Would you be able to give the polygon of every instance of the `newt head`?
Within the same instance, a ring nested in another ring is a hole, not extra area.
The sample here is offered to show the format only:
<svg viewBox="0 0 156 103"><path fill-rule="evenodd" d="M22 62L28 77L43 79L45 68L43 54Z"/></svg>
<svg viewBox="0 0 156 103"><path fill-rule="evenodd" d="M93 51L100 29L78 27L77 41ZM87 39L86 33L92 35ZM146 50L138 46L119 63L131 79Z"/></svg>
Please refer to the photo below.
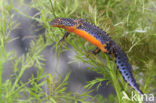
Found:
<svg viewBox="0 0 156 103"><path fill-rule="evenodd" d="M66 18L57 18L55 19L54 20L50 22L50 25L53 27L65 28L66 27L71 27L77 24L74 22L74 19Z"/></svg>

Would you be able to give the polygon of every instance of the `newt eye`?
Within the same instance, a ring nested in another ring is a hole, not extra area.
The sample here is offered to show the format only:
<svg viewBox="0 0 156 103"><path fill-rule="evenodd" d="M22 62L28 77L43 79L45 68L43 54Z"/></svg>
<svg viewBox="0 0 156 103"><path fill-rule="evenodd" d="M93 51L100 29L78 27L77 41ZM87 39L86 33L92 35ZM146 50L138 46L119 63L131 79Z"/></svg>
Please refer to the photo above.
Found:
<svg viewBox="0 0 156 103"><path fill-rule="evenodd" d="M62 24L62 20L59 18L56 19L50 22L50 25L53 26L61 25Z"/></svg>
<svg viewBox="0 0 156 103"><path fill-rule="evenodd" d="M60 17L59 19L57 19L58 22L62 22L61 21Z"/></svg>
<svg viewBox="0 0 156 103"><path fill-rule="evenodd" d="M55 21L59 24L63 23L61 22L63 21L59 18Z"/></svg>

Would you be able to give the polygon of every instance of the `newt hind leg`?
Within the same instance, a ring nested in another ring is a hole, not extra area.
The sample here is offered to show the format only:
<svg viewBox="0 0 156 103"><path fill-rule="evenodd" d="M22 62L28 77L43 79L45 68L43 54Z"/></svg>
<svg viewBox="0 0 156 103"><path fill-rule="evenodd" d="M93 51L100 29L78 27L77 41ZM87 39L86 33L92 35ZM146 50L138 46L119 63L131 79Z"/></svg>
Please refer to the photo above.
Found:
<svg viewBox="0 0 156 103"><path fill-rule="evenodd" d="M88 58L89 54L93 54L96 55L100 53L101 51L98 47L94 50L86 52L88 53L87 56Z"/></svg>
<svg viewBox="0 0 156 103"><path fill-rule="evenodd" d="M99 51L101 51L98 47L94 50L90 52L93 53L94 55L98 55L97 54L101 52Z"/></svg>

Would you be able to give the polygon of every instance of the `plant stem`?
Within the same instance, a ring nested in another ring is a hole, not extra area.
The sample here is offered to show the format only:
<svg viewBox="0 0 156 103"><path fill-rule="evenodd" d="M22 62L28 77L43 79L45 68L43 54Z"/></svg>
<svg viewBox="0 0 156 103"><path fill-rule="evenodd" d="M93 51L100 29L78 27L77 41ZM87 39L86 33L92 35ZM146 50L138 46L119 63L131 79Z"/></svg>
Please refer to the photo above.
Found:
<svg viewBox="0 0 156 103"><path fill-rule="evenodd" d="M2 76L3 68L3 64L1 60L0 63L0 101L2 101Z"/></svg>
<svg viewBox="0 0 156 103"><path fill-rule="evenodd" d="M14 92L12 91L14 91L16 87L18 82L23 74L25 70L25 68L22 68L17 78L14 83L14 84L12 88L9 96L11 96Z"/></svg>
<svg viewBox="0 0 156 103"><path fill-rule="evenodd" d="M116 74L114 70L112 70L112 68L111 63L108 63L108 67L110 71L110 75L112 79L112 82L114 86L117 96L119 103L122 103L120 91L120 87L116 78ZM107 57L107 61L110 61L108 59Z"/></svg>

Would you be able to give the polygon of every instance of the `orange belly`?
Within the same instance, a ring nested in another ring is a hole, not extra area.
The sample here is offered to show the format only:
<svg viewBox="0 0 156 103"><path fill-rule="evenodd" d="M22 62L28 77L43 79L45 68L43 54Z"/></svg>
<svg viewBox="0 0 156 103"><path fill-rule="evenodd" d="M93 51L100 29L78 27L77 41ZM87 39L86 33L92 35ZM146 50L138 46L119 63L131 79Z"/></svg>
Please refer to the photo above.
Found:
<svg viewBox="0 0 156 103"><path fill-rule="evenodd" d="M106 52L107 52L106 48L105 50L106 44L100 44L102 43L98 40L96 38L85 31L83 30L77 29L74 27L65 27L65 28L68 32L72 32L80 36L88 41L94 45L101 49L101 51Z"/></svg>

